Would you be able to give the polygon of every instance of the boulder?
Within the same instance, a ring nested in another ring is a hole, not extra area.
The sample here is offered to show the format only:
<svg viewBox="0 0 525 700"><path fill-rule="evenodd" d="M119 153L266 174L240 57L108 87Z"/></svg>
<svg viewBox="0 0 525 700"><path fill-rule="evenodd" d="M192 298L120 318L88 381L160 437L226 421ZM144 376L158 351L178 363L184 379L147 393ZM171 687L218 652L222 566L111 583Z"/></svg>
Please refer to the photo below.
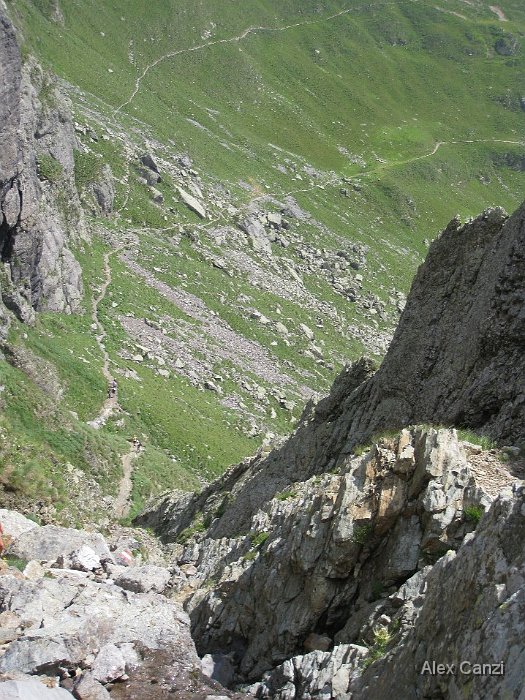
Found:
<svg viewBox="0 0 525 700"><path fill-rule="evenodd" d="M119 648L114 644L109 643L102 646L95 659L91 670L93 678L100 683L105 684L113 681L124 675L126 670L126 665L124 657Z"/></svg>
<svg viewBox="0 0 525 700"><path fill-rule="evenodd" d="M12 510L0 509L0 524L2 525L4 534L13 540L17 539L22 534L38 527L36 523L17 512Z"/></svg>
<svg viewBox="0 0 525 700"><path fill-rule="evenodd" d="M140 157L140 161L145 167L154 172L158 174L159 170L157 165L152 154L150 153L145 153Z"/></svg>
<svg viewBox="0 0 525 700"><path fill-rule="evenodd" d="M22 559L51 562L57 560L59 556L67 557L85 546L89 547L102 561L114 561L103 536L97 533L90 533L73 529L60 527L52 525L41 526L22 533L12 544L10 550L13 555Z"/></svg>
<svg viewBox="0 0 525 700"><path fill-rule="evenodd" d="M101 568L102 564L100 558L90 546L84 545L72 553L69 558L71 563L70 564L71 568L81 571L92 571Z"/></svg>
<svg viewBox="0 0 525 700"><path fill-rule="evenodd" d="M154 186L161 181L161 176L157 172L147 169L139 169L139 175L146 184L150 186Z"/></svg>
<svg viewBox="0 0 525 700"><path fill-rule="evenodd" d="M0 681L0 700L72 700L73 696L65 689L57 687L48 687L38 680L31 680L16 680Z"/></svg>
<svg viewBox="0 0 525 700"><path fill-rule="evenodd" d="M289 332L288 328L281 322L279 321L275 323L275 329L278 334L282 336L289 336Z"/></svg>
<svg viewBox="0 0 525 700"><path fill-rule="evenodd" d="M282 226L282 216L280 213L272 212L267 214L267 220L269 224L273 227L279 230Z"/></svg>
<svg viewBox="0 0 525 700"><path fill-rule="evenodd" d="M97 681L89 671L85 671L76 681L74 685L74 696L79 700L110 700L110 694L102 684Z"/></svg>
<svg viewBox="0 0 525 700"><path fill-rule="evenodd" d="M246 234L254 251L270 255L272 254L271 244L263 225L259 220L253 217L249 217L239 224L240 229Z"/></svg>
<svg viewBox="0 0 525 700"><path fill-rule="evenodd" d="M152 198L155 203L160 204L164 202L164 196L160 190L159 190L154 187L150 187L150 191Z"/></svg>
<svg viewBox="0 0 525 700"><path fill-rule="evenodd" d="M309 328L306 324L300 323L299 328L303 334L308 340L313 341L314 339L314 333L311 328Z"/></svg>
<svg viewBox="0 0 525 700"><path fill-rule="evenodd" d="M171 577L170 571L162 567L151 565L142 565L144 566L131 567L121 572L115 580L115 584L124 589L138 593L146 593L151 592L162 593L165 589Z"/></svg>
<svg viewBox="0 0 525 700"><path fill-rule="evenodd" d="M206 218L206 210L203 204L196 198L192 195L187 192L181 187L177 187L177 190L180 197L184 204L201 218Z"/></svg>

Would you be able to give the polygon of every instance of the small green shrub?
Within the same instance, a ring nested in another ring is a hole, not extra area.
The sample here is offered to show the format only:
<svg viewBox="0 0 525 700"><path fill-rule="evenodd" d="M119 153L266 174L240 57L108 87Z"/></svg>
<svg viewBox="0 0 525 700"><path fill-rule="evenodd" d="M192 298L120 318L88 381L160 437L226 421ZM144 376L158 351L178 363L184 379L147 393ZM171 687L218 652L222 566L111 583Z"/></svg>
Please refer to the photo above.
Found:
<svg viewBox="0 0 525 700"><path fill-rule="evenodd" d="M374 640L372 645L368 647L369 653L363 664L364 668L367 667L376 660L384 656L387 647L393 636L388 627L381 626L374 629Z"/></svg>
<svg viewBox="0 0 525 700"><path fill-rule="evenodd" d="M63 177L63 167L59 161L49 154L43 154L37 157L37 165L38 175L41 180L45 180L54 183L58 182Z"/></svg>
<svg viewBox="0 0 525 700"><path fill-rule="evenodd" d="M467 506L464 510L464 516L466 521L474 524L474 526L478 524L481 518L484 513L484 508L480 505L473 505Z"/></svg>
<svg viewBox="0 0 525 700"><path fill-rule="evenodd" d="M204 581L201 587L208 590L216 586L219 582L219 578L215 576L212 576Z"/></svg>
<svg viewBox="0 0 525 700"><path fill-rule="evenodd" d="M364 545L369 538L372 532L372 525L366 524L361 526L357 526L354 528L353 535L352 539L355 544Z"/></svg>
<svg viewBox="0 0 525 700"><path fill-rule="evenodd" d="M8 554L4 556L4 560L9 566L14 567L21 571L23 571L28 563L27 560Z"/></svg>
<svg viewBox="0 0 525 700"><path fill-rule="evenodd" d="M177 537L177 542L181 544L186 544L196 533L203 532L207 529L202 514L199 514L191 525L183 530Z"/></svg>
<svg viewBox="0 0 525 700"><path fill-rule="evenodd" d="M248 552L243 556L243 560L248 561L254 560L257 557L258 553L258 549L253 549L255 550L251 550Z"/></svg>
<svg viewBox="0 0 525 700"><path fill-rule="evenodd" d="M221 518L224 514L230 502L231 498L229 494L223 498L223 499L215 511L214 516L216 518Z"/></svg>
<svg viewBox="0 0 525 700"><path fill-rule="evenodd" d="M356 445L353 449L352 451L355 456L361 456L369 452L371 448L371 444L369 443L365 443L367 444Z"/></svg>
<svg viewBox="0 0 525 700"><path fill-rule="evenodd" d="M28 519L34 522L38 525L40 526L44 523L42 523L42 519L37 515L32 513L28 513L24 516Z"/></svg>
<svg viewBox="0 0 525 700"><path fill-rule="evenodd" d="M494 449L496 445L495 442L488 437L482 435L478 435L473 432L469 430L458 429L457 432L458 437L460 440L468 442L481 446L483 450L487 450Z"/></svg>
<svg viewBox="0 0 525 700"><path fill-rule="evenodd" d="M267 532L262 532L251 535L251 541L252 547L257 548L262 546L271 535Z"/></svg>
<svg viewBox="0 0 525 700"><path fill-rule="evenodd" d="M296 497L296 492L292 490L287 490L276 494L276 498L281 501L285 501Z"/></svg>
<svg viewBox="0 0 525 700"><path fill-rule="evenodd" d="M101 174L103 161L97 157L94 153L85 153L78 151L74 151L75 171L75 182L78 192L82 190L89 184L97 181Z"/></svg>

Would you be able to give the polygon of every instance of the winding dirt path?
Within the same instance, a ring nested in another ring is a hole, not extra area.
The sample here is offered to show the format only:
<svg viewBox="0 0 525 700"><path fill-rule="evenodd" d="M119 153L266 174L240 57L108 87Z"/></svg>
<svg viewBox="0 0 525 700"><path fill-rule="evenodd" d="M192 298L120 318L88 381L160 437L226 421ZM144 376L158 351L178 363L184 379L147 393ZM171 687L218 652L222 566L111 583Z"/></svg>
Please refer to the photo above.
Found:
<svg viewBox="0 0 525 700"><path fill-rule="evenodd" d="M122 245L114 249L105 253L103 258L104 266L104 274L105 278L98 295L92 299L92 320L98 331L96 338L97 343L103 355L103 361L102 372L104 377L109 385L113 378L110 368L110 358L105 346L105 339L107 335L105 330L99 319L98 312L99 306L106 296L107 290L112 280L110 262L111 256L122 250L124 246ZM106 423L109 418L118 408L118 400L116 395L106 399L103 404L101 410L96 418L88 423L90 426L96 429L100 429Z"/></svg>
<svg viewBox="0 0 525 700"><path fill-rule="evenodd" d="M436 142L432 150L422 155L398 161L385 162L378 166L367 171L362 171L350 176L354 178L367 177L380 173L391 168L410 164L434 156L442 146L467 145L482 143L498 143L521 146L525 145L525 140L487 139L457 139L459 140L441 141Z"/></svg>
<svg viewBox="0 0 525 700"><path fill-rule="evenodd" d="M218 45L238 43L259 32L280 33L301 27L319 24L331 21L343 16L360 10L399 4L403 2L407 4L416 4L419 0L399 0L387 2L369 3L361 6L347 7L333 14L316 18L307 19L281 26L250 26L240 33L234 36L205 42L189 47L168 52L147 65L136 79L134 88L129 98L114 110L115 115L133 102L140 89L142 82L150 71L162 62L180 55L196 52ZM497 5L490 5L489 9L496 14L501 21L508 21L501 7ZM441 7L435 7L436 10L447 12L465 20L469 19L461 14ZM468 0L463 0L468 4Z"/></svg>
<svg viewBox="0 0 525 700"><path fill-rule="evenodd" d="M114 502L114 513L117 518L122 518L128 515L130 508L130 498L133 484L132 483L133 463L134 459L138 456L135 447L132 446L131 451L122 456L123 476L119 484L118 494L117 495Z"/></svg>
<svg viewBox="0 0 525 700"><path fill-rule="evenodd" d="M397 4L393 2L382 2L358 7L347 7L331 15L299 21L285 25L276 27L262 26L251 26L247 28L239 34L231 37L209 41L187 48L175 50L164 54L146 66L137 78L135 82L135 87L130 97L117 108L114 113L118 113L127 106L134 100L140 89L142 82L149 72L163 61L185 54L200 51L216 45L235 43L243 41L249 36L258 32L280 33L304 26L314 25L334 20L349 13L357 11L364 8L368 9L377 6L383 6ZM410 0L413 2L418 0Z"/></svg>
<svg viewBox="0 0 525 700"><path fill-rule="evenodd" d="M110 258L124 249L125 245L121 244L112 250L105 253L103 257L104 271L104 281L97 296L92 299L92 320L98 331L96 339L103 356L102 374L109 385L114 378L110 370L110 358L105 346L106 331L99 318L98 311L100 305L106 296L107 290L112 280ZM114 515L119 518L125 517L129 513L132 485L133 462L137 455L136 447L132 446L128 453L121 456L123 475L120 481L114 504ZM94 420L89 422L90 426L99 430L107 421L112 414L120 409L117 393L113 396L106 398L98 415Z"/></svg>

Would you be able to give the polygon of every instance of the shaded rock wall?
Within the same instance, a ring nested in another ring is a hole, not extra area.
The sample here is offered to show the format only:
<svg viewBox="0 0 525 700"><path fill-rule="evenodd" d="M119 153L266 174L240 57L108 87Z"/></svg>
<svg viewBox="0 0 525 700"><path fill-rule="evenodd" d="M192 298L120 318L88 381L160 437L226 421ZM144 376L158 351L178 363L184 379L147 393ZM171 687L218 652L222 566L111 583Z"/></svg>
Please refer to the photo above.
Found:
<svg viewBox="0 0 525 700"><path fill-rule="evenodd" d="M316 651L291 658L272 671L250 689L257 697L278 700L345 698L369 700L435 698L458 700L465 698L519 698L523 694L525 596L524 553L522 542L525 503L523 486L502 491L475 532L467 536L457 553L450 551L433 566L422 569L389 599L397 608L385 624L376 624L375 631L383 630L386 649L377 650L372 664L367 656L368 650L362 646L338 644L329 652ZM447 673L432 673L433 663L443 665Z"/></svg>
<svg viewBox="0 0 525 700"><path fill-rule="evenodd" d="M489 210L470 223L462 225L455 218L431 247L426 260L417 273L403 314L384 362L373 380L361 388L348 407L348 440L359 439L378 429L397 427L413 422L429 422L468 427L507 442L522 440L525 433L525 357L522 351L525 341L525 204L509 220L501 209Z"/></svg>
<svg viewBox="0 0 525 700"><path fill-rule="evenodd" d="M5 13L3 2L0 8L0 255L2 262L0 273L0 286L3 305L24 321L32 322L35 311L44 310L72 312L78 310L82 291L80 267L68 247L71 242L87 234L74 181L74 149L76 145L69 104L52 80L32 58L22 65L16 34ZM5 335L7 317L4 308L0 313L0 327Z"/></svg>
<svg viewBox="0 0 525 700"><path fill-rule="evenodd" d="M196 535L177 557L183 572L193 564L197 573L176 580L176 586L189 598L186 605L199 651L211 653L228 649L237 652L242 676L256 679L262 672L303 649L312 631L343 644L373 642L372 628L383 614L392 615L392 607L383 597L393 592L421 568L432 565L447 549L458 549L465 535L474 527L463 514L471 506L488 507L492 497L473 469L453 430L426 429L404 430L399 437L383 440L363 457L348 458L336 472L295 483L254 514L248 532L233 539ZM490 478L496 482L496 469Z"/></svg>

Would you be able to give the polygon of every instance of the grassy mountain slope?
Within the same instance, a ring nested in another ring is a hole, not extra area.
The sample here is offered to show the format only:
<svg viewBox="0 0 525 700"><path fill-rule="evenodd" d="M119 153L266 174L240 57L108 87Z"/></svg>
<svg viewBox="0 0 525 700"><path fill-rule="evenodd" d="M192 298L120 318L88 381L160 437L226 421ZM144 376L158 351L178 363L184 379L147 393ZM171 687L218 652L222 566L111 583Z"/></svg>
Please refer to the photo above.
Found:
<svg viewBox="0 0 525 700"><path fill-rule="evenodd" d="M82 264L86 291L85 314L77 318L42 315L33 329L14 327L11 345L46 362L61 388L57 405L52 391L38 390L60 415L43 431L18 416L42 417L39 399L11 391L2 429L11 440L23 439L30 457L4 453L4 482L15 469L51 480L55 500L68 492L62 477L66 464L73 463L111 495L129 436L138 433L147 447L134 469L134 509L150 494L175 485L190 488L256 449L265 433L287 433L309 394L325 391L341 364L367 351L380 355L426 244L456 212L465 218L494 203L512 210L524 194L524 128L525 12L518 0L501 4L502 20L487 2L455 0L365 3L361 2L239 2L158 0L154 3L57 0L15 0L7 5L23 36L24 48L60 77L71 98L79 128L77 187L86 189L101 177L102 163L110 164L116 182L114 214L93 219L93 244L75 252ZM98 311L113 374L119 378L121 408L99 432L85 425L99 412L107 388L101 370L104 359L91 328L91 302L104 279L103 255L117 244L123 250L111 256L111 283ZM235 225L248 214L277 211L290 195L309 218L290 218L284 246L273 242L271 257L256 254ZM160 203L140 178L140 154L151 151L161 167ZM184 205L175 187L182 184L201 193L209 217L204 221ZM15 362L1 383L34 382ZM65 428L81 448L69 448L57 437ZM269 364L264 376L249 359L251 352ZM107 456L103 478L97 449ZM194 378L185 348L198 364ZM314 331L313 343L300 323ZM204 389L206 379L221 390ZM286 326L286 333L276 331L278 321ZM28 488L22 478L14 490ZM188 154L193 166L180 164ZM51 455L40 463L36 454Z"/></svg>

